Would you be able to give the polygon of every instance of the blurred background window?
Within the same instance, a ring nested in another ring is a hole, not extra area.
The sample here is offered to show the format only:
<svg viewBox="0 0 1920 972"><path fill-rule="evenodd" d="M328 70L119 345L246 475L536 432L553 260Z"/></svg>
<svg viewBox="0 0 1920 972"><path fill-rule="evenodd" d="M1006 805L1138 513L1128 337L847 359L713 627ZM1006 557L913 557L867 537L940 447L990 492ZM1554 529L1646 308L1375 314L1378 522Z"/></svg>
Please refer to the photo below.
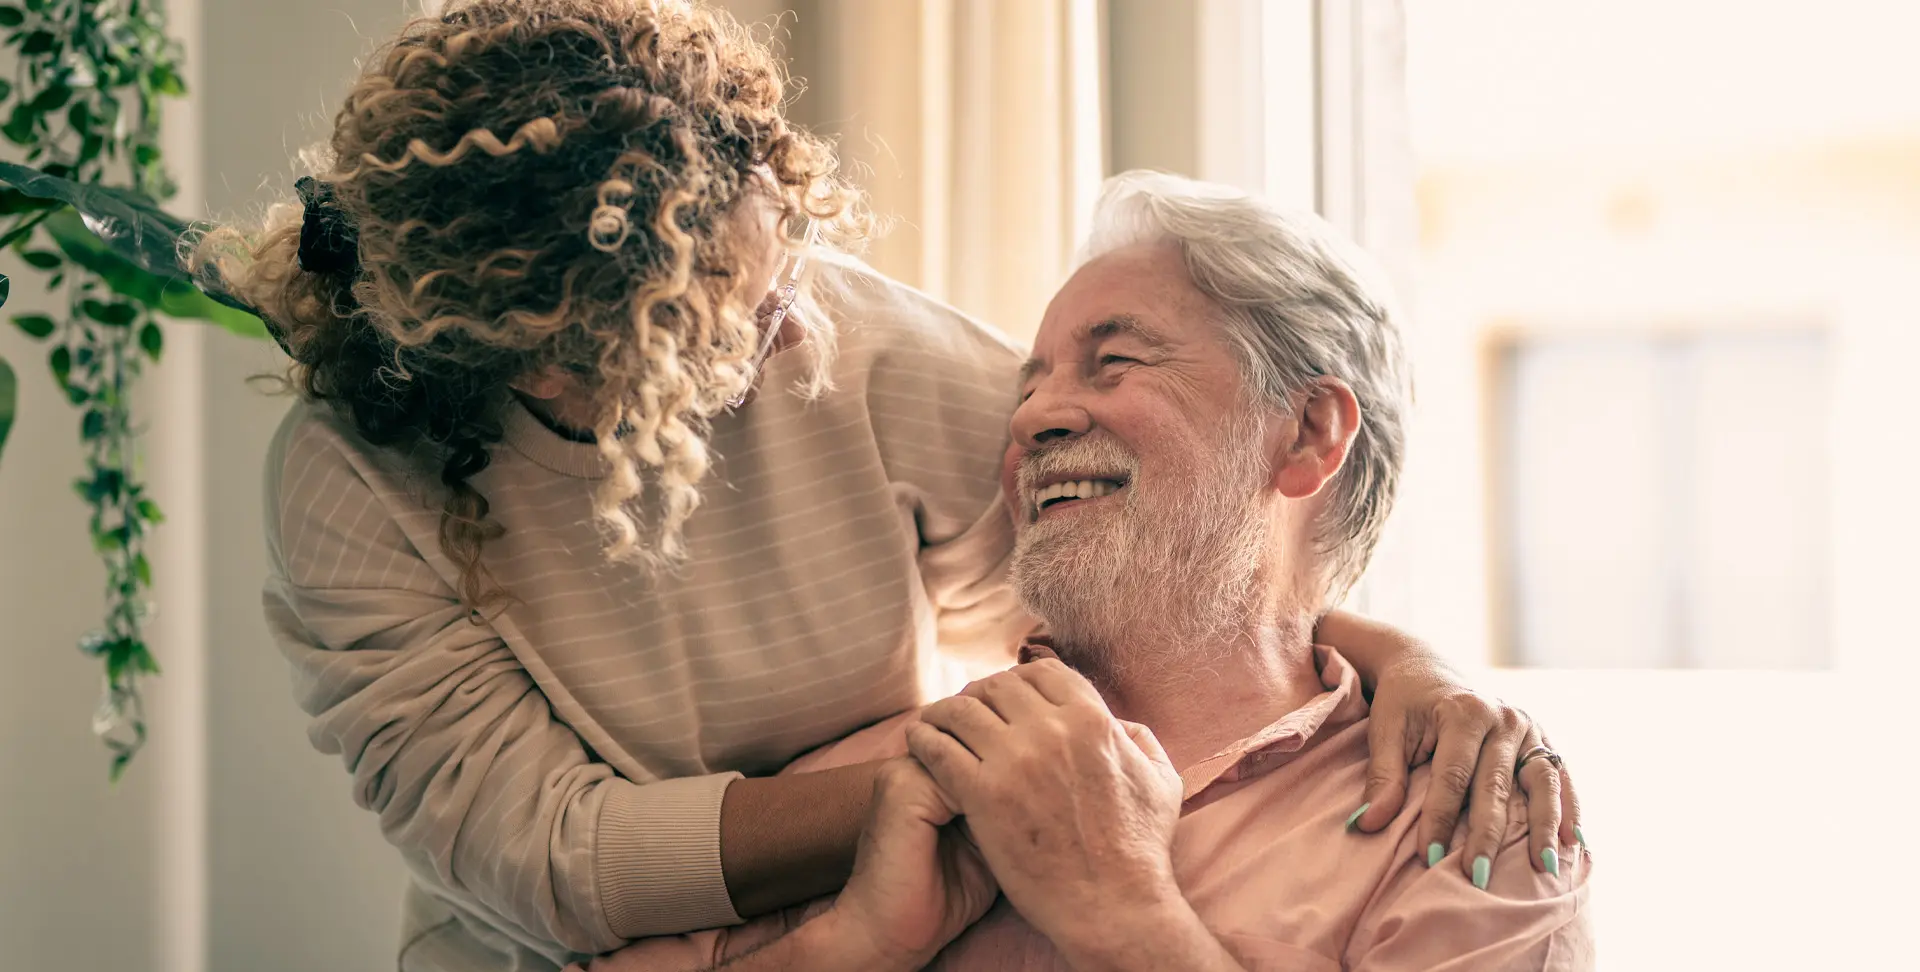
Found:
<svg viewBox="0 0 1920 972"><path fill-rule="evenodd" d="M1626 325L1585 334L1527 333L1492 339L1490 458L1497 661L1524 666L1652 668L1727 667L1817 668L1830 663L1827 469L1830 416L1825 388L1828 358L1824 331L1732 327L1715 331L1645 333Z"/></svg>

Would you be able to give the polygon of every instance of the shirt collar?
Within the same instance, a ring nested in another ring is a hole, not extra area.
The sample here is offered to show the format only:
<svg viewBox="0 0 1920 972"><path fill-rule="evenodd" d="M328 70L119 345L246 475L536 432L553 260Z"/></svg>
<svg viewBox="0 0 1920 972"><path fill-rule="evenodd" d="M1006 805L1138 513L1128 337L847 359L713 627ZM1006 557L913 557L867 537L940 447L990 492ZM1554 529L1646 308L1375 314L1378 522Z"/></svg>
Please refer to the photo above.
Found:
<svg viewBox="0 0 1920 972"><path fill-rule="evenodd" d="M1315 666L1325 691L1255 733L1184 769L1180 774L1183 784L1183 800L1191 800L1215 784L1235 782L1269 772L1287 763L1325 728L1348 724L1365 717L1369 707L1362 691L1356 669L1330 646L1316 645L1314 649Z"/></svg>

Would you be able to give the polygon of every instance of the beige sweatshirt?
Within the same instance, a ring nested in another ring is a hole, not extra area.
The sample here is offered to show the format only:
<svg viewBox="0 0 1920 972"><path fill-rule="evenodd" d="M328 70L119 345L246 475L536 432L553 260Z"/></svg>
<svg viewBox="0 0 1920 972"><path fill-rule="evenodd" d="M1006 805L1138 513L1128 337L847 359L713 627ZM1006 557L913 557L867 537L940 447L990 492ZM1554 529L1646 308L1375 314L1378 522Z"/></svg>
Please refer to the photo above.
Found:
<svg viewBox="0 0 1920 972"><path fill-rule="evenodd" d="M737 922L722 879L718 833L722 793L736 775L772 773L796 755L920 702L935 650L1008 655L1025 625L1003 581L1012 532L998 501L998 477L1020 352L996 332L909 289L852 266L854 300L842 308L835 391L812 403L789 391L805 363L776 357L758 400L714 423L711 443L720 458L686 534L692 561L676 574L649 581L637 568L606 563L589 500L601 464L595 448L560 438L516 405L490 466L474 480L506 534L486 548L485 564L516 600L490 624L474 625L456 593L457 572L438 548L437 469L368 445L324 407L296 406L276 438L267 463L268 533L273 565L264 604L318 749L343 756L358 804L373 811L411 869L402 969L541 969L630 939Z"/></svg>

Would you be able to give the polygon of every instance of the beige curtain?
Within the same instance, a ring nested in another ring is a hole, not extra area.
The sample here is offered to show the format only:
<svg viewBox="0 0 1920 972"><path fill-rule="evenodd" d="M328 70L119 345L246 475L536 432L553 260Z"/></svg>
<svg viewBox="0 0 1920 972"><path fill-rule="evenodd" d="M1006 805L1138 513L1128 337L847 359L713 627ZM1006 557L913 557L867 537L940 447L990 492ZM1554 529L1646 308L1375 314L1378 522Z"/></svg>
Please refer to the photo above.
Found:
<svg viewBox="0 0 1920 972"><path fill-rule="evenodd" d="M1030 337L1052 292L1062 280L1106 165L1100 0L733 0L724 4L743 20L767 25L770 38L784 49L806 90L793 107L796 120L839 139L842 157L888 227L866 254L874 266L1023 338Z"/></svg>

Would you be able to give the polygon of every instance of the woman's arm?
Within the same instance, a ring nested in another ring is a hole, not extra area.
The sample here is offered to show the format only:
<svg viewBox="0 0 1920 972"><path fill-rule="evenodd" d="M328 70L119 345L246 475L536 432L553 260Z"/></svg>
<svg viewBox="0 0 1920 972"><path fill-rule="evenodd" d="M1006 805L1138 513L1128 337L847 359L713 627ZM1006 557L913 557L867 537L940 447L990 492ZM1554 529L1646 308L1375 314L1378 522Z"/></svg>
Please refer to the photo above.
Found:
<svg viewBox="0 0 1920 972"><path fill-rule="evenodd" d="M1333 647L1355 667L1361 677L1363 687L1370 697L1378 686L1382 673L1396 665L1426 665L1451 672L1445 661L1422 642L1388 625L1343 610L1334 610L1323 616L1315 628L1315 641Z"/></svg>
<svg viewBox="0 0 1920 972"><path fill-rule="evenodd" d="M878 761L809 773L737 780L728 787L721 810L720 853L727 888L736 911L743 917L753 917L839 890L850 875L858 840L868 813Z"/></svg>
<svg viewBox="0 0 1920 972"><path fill-rule="evenodd" d="M264 596L269 626L292 667L294 696L311 718L308 737L321 752L338 755L351 775L355 801L378 816L383 835L403 854L415 879L527 947L562 962L568 952L603 953L633 938L725 924L735 919L718 852L722 799L735 773L665 780L625 779L592 754L491 625L475 622L458 595L424 559L386 504L406 502L391 485L373 486L349 457L338 434L318 419L302 421L296 415L270 460L268 537L275 569Z"/></svg>
<svg viewBox="0 0 1920 972"><path fill-rule="evenodd" d="M1505 843L1507 797L1516 784L1529 800L1530 861L1537 872L1559 866L1548 862L1584 845L1578 800L1564 766L1535 757L1522 769L1515 764L1522 755L1548 744L1540 728L1521 710L1475 692L1445 660L1422 642L1390 626L1339 610L1323 616L1315 631L1316 641L1332 646L1355 666L1371 699L1369 742L1371 757L1367 783L1350 827L1372 833L1389 824L1405 804L1410 768L1432 759L1433 765L1420 828L1430 865L1448 854L1463 804L1470 809L1461 867L1471 879L1478 859L1491 859Z"/></svg>

